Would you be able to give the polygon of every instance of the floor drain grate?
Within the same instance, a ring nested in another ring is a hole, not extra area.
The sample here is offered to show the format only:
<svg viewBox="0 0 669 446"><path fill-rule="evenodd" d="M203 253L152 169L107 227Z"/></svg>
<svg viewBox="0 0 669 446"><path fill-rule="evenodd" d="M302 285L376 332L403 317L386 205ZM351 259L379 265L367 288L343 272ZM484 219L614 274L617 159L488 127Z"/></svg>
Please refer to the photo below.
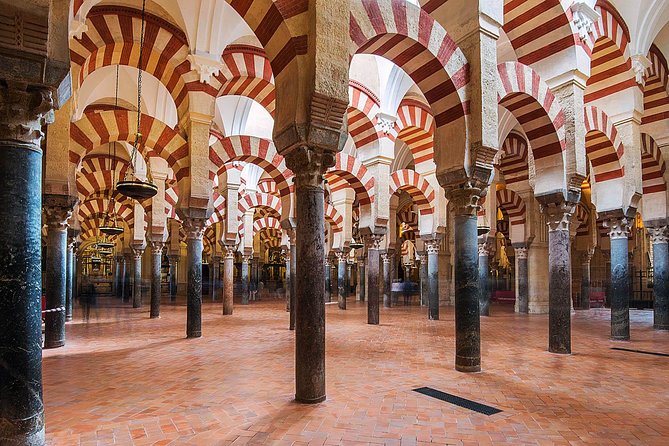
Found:
<svg viewBox="0 0 669 446"><path fill-rule="evenodd" d="M612 350L630 352L643 354L657 356L665 357L669 357L669 354L663 353L644 351L642 350L630 349L615 347L612 348Z"/></svg>
<svg viewBox="0 0 669 446"><path fill-rule="evenodd" d="M414 391L461 407L489 416L502 412L502 410L473 401L447 393L428 387L415 388Z"/></svg>

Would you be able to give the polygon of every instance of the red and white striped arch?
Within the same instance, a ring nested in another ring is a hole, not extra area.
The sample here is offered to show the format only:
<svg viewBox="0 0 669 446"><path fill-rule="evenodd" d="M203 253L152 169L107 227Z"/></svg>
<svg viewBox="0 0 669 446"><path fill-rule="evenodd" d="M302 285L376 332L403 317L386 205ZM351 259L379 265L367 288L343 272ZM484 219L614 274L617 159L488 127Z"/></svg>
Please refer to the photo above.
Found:
<svg viewBox="0 0 669 446"><path fill-rule="evenodd" d="M221 86L217 88L218 96L233 95L245 96L257 102L265 108L273 118L275 107L275 93L274 78L270 62L266 55L264 49L248 45L234 44L227 47L222 56L223 68L216 77Z"/></svg>
<svg viewBox="0 0 669 446"><path fill-rule="evenodd" d="M355 53L372 54L387 58L405 71L414 81L424 94L434 113L436 126L441 127L463 119L469 112L469 101L467 87L469 66L464 55L443 27L421 8L404 0L353 0L351 4L350 33L351 41L351 58Z"/></svg>
<svg viewBox="0 0 669 446"><path fill-rule="evenodd" d="M553 55L580 45L579 35L574 35L570 24L571 18L571 12L563 6L561 0L504 0L504 24L503 29L507 35L514 49L519 62L529 66ZM433 0L429 3L441 1Z"/></svg>
<svg viewBox="0 0 669 446"><path fill-rule="evenodd" d="M395 122L394 133L397 137L406 143L412 154L414 161L416 171L422 172L424 167L428 166L430 161L434 161L434 119L429 106L419 101L412 99L404 99L400 104L397 111L398 120Z"/></svg>
<svg viewBox="0 0 669 446"><path fill-rule="evenodd" d="M646 76L644 90L644 114L642 120L642 125L645 125L666 120L669 116L669 95L666 90L669 86L669 70L667 60L657 46L652 45L648 55L651 65L647 71Z"/></svg>
<svg viewBox="0 0 669 446"><path fill-rule="evenodd" d="M105 197L94 198L88 199L80 203L78 214L80 220L82 221L93 216L104 216L108 214L110 209L111 204L109 198ZM134 225L134 215L133 208L124 203L114 202L114 211L115 215L125 222L130 229L132 229Z"/></svg>
<svg viewBox="0 0 669 446"><path fill-rule="evenodd" d="M258 192L274 195L279 196L279 191L275 181L271 178L261 178L258 183Z"/></svg>
<svg viewBox="0 0 669 446"><path fill-rule="evenodd" d="M600 14L600 20L594 24L593 30L587 43L592 52L591 59L591 74L588 80L584 98L586 104L630 88L639 88L632 70L629 50L630 40L629 31L622 18L608 2L599 0L595 8Z"/></svg>
<svg viewBox="0 0 669 446"><path fill-rule="evenodd" d="M505 140L502 146L502 153L501 161L499 165L499 171L503 174L505 183L509 185L529 180L528 153L527 155L528 147L527 142L523 136L512 131Z"/></svg>
<svg viewBox="0 0 669 446"><path fill-rule="evenodd" d="M500 105L509 110L520 123L529 142L538 172L564 172L564 166L562 153L565 148L565 116L559 102L546 84L532 68L517 62L510 62L497 65L500 79L498 90L498 96ZM557 179L557 173L551 177L553 182Z"/></svg>
<svg viewBox="0 0 669 446"><path fill-rule="evenodd" d="M71 124L70 129L71 144L69 153L70 161L78 166L82 159L95 148L110 142L123 142L134 143L137 130L137 113L124 110L109 111L84 113L81 119ZM140 149L142 156L147 157L156 156L165 159L174 172L175 178L179 180L189 174L189 149L187 141L176 131L158 119L143 114L140 132L143 137Z"/></svg>
<svg viewBox="0 0 669 446"><path fill-rule="evenodd" d="M405 208L397 213L397 218L400 223L406 223L414 234L414 240L416 235L419 231L419 218L418 214L414 210L414 205Z"/></svg>
<svg viewBox="0 0 669 446"><path fill-rule="evenodd" d="M343 231L343 216L337 211L335 207L328 203L325 203L324 211L325 221L329 223L333 234L339 233Z"/></svg>
<svg viewBox="0 0 669 446"><path fill-rule="evenodd" d="M577 230L577 237L582 236L588 236L590 232L590 213L586 206L579 202L576 208L576 217L579 223L579 226Z"/></svg>
<svg viewBox="0 0 669 446"><path fill-rule="evenodd" d="M117 157L116 159L107 155L97 155L88 156L82 161L80 171L82 174L86 174L103 171L110 170L117 173L117 178L123 178L128 167L129 163L123 159Z"/></svg>
<svg viewBox="0 0 669 446"><path fill-rule="evenodd" d="M225 219L227 210L225 197L223 195L219 194L217 190L214 190L212 196L213 206L213 212L208 221L207 220L207 225L211 226Z"/></svg>
<svg viewBox="0 0 669 446"><path fill-rule="evenodd" d="M253 226L254 234L259 232L265 229L270 229L281 230L281 226L280 222L277 218L273 217L264 217L254 220Z"/></svg>
<svg viewBox="0 0 669 446"><path fill-rule="evenodd" d="M368 89L358 82L351 80L349 83L349 98L350 102L347 114L348 126L348 130L357 148L360 149L377 141L380 137L378 132L374 124L377 115L380 111L379 99Z"/></svg>
<svg viewBox="0 0 669 446"><path fill-rule="evenodd" d="M368 206L373 202L374 198L373 191L375 179L367 169L358 159L344 153L340 152L336 156L335 165L326 172L325 177L328 181L332 192L349 187L353 188L360 206Z"/></svg>
<svg viewBox="0 0 669 446"><path fill-rule="evenodd" d="M282 206L279 198L273 195L265 194L256 192L243 195L238 202L238 209L240 216L244 214L249 210L259 208L264 209L271 213L275 218L280 218L282 214L281 209Z"/></svg>
<svg viewBox="0 0 669 446"><path fill-rule="evenodd" d="M507 189L497 190L496 197L498 206L506 213L509 218L509 222L512 226L523 225L526 223L526 207L524 202L520 196L512 190Z"/></svg>
<svg viewBox="0 0 669 446"><path fill-rule="evenodd" d="M101 193L108 196L114 192L114 179L112 171L107 170L105 171L97 171L85 174L81 173L77 174L76 181L77 191L81 201L85 200L90 197L98 193Z"/></svg>
<svg viewBox="0 0 669 446"><path fill-rule="evenodd" d="M257 165L264 170L276 183L284 212L290 212L291 206L291 187L287 181L295 175L286 166L283 156L279 155L272 141L251 136L241 136L237 135L226 137L220 134L211 132L218 140L210 147L209 158L211 162L210 179L220 174L225 168L226 163L233 161L249 162ZM289 218L287 214L281 218Z"/></svg>
<svg viewBox="0 0 669 446"><path fill-rule="evenodd" d="M77 88L81 86L87 76L102 67L111 65L140 66L139 62L141 25L141 10L119 6L96 6L88 14L87 21L88 29L80 39L75 38L70 41L70 54L74 69L74 75ZM188 108L188 91L205 91L214 96L217 92L207 85L200 83L198 74L191 70L190 63L187 59L189 52L187 38L181 30L168 22L147 12L146 17L142 69L155 77L165 86L174 100L179 116L183 116Z"/></svg>
<svg viewBox="0 0 669 446"><path fill-rule="evenodd" d="M406 169L393 172L390 178L390 186L389 191L391 196L395 194L399 191L406 191L411 197L414 204L418 209L421 216L425 216L433 214L435 210L432 205L436 197L436 193L428 181L415 171Z"/></svg>
<svg viewBox="0 0 669 446"><path fill-rule="evenodd" d="M594 107L586 107L584 111L586 132L586 153L591 164L595 182L600 183L619 178L624 177L624 168L621 164L621 160L624 153L624 146L612 121L604 112Z"/></svg>
<svg viewBox="0 0 669 446"><path fill-rule="evenodd" d="M644 133L641 135L642 139L642 172L643 194L644 196L657 193L665 194L667 190L667 185L665 181L664 176L666 170L666 166L658 145L650 135Z"/></svg>

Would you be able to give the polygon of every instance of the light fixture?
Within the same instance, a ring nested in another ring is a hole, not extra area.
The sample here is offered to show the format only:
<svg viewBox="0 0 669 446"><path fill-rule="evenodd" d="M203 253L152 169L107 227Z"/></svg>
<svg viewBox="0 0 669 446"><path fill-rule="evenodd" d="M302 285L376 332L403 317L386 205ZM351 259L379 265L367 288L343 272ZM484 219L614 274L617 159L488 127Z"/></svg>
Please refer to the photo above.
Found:
<svg viewBox="0 0 669 446"><path fill-rule="evenodd" d="M142 116L141 107L142 74L143 58L143 52L145 32L145 10L146 0L142 1L140 42L138 70L137 109L137 131L133 145L130 165L127 170L125 178L116 185L116 189L119 193L132 199L139 200L150 198L156 195L158 191L157 187L151 180L149 163L147 161L147 180L143 181L136 176L135 167L140 144L142 140L141 127L141 120Z"/></svg>

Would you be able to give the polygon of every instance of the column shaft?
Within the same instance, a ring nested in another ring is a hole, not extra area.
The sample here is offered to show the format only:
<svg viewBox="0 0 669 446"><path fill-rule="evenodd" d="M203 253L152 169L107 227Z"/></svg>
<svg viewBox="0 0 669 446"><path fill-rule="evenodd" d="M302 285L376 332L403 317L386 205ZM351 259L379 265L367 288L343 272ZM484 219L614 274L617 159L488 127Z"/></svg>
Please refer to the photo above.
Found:
<svg viewBox="0 0 669 446"><path fill-rule="evenodd" d="M611 338L615 340L630 340L629 304L629 279L628 240L626 235L624 238L611 238Z"/></svg>
<svg viewBox="0 0 669 446"><path fill-rule="evenodd" d="M325 293L324 298L326 303L332 302L331 301L331 276L329 273L331 267L330 260L326 257L324 266L325 276Z"/></svg>
<svg viewBox="0 0 669 446"><path fill-rule="evenodd" d="M392 290L391 271L392 267L391 262L391 254L386 253L382 254L383 264L383 304L384 308L390 308L392 305Z"/></svg>
<svg viewBox="0 0 669 446"><path fill-rule="evenodd" d="M66 321L71 321L73 317L73 279L75 262L74 261L74 244L70 243L67 247L66 274Z"/></svg>
<svg viewBox="0 0 669 446"><path fill-rule="evenodd" d="M438 274L439 248L440 240L432 240L430 243L426 242L428 254L427 255L427 281L428 303L428 316L429 320L439 320L439 279Z"/></svg>
<svg viewBox="0 0 669 446"><path fill-rule="evenodd" d="M141 275L142 269L142 255L143 251L138 253L136 249L134 257L134 274L133 297L133 308L141 308L142 304L142 279Z"/></svg>
<svg viewBox="0 0 669 446"><path fill-rule="evenodd" d="M286 308L286 312L291 312L291 298L292 292L291 269L291 253L290 244L287 250L285 272L285 286ZM291 326L291 330L295 328Z"/></svg>
<svg viewBox="0 0 669 446"><path fill-rule="evenodd" d="M591 255L588 253L586 253L583 260L582 268L581 291L581 301L579 306L581 310L590 310L590 301L591 279L590 273L591 269Z"/></svg>
<svg viewBox="0 0 669 446"><path fill-rule="evenodd" d="M169 256L169 263L170 285L170 302L175 304L176 300L178 282L178 256Z"/></svg>
<svg viewBox="0 0 669 446"><path fill-rule="evenodd" d="M571 286L571 278L570 241L569 230L549 230L549 352L567 354L571 353Z"/></svg>
<svg viewBox="0 0 669 446"><path fill-rule="evenodd" d="M234 247L226 246L226 254L224 260L224 285L223 308L223 315L233 315L234 299Z"/></svg>
<svg viewBox="0 0 669 446"><path fill-rule="evenodd" d="M131 274L132 267L133 257L129 255L126 255L124 261L124 285L123 302L128 302L130 298L131 292L131 278L132 272Z"/></svg>
<svg viewBox="0 0 669 446"><path fill-rule="evenodd" d="M360 302L365 302L366 298L366 291L365 287L366 275L365 261L364 257L360 257L358 264L358 293Z"/></svg>
<svg viewBox="0 0 669 446"><path fill-rule="evenodd" d="M423 254L421 257L419 273L420 277L420 286L421 306L428 306L428 294L429 296L428 287L428 267L427 254Z"/></svg>
<svg viewBox="0 0 669 446"><path fill-rule="evenodd" d="M380 236L372 236L372 244L368 251L368 324L375 325L379 325L379 319L380 307L379 302L381 282L380 279L380 253L378 247L380 240Z"/></svg>
<svg viewBox="0 0 669 446"><path fill-rule="evenodd" d="M455 263L454 267L455 283L455 314L456 352L455 369L462 372L476 372L481 370L480 337L479 292L478 275L477 220L475 215L455 215L454 219L455 243Z"/></svg>
<svg viewBox="0 0 669 446"><path fill-rule="evenodd" d="M160 318L161 290L161 271L162 255L163 243L155 244L152 248L152 268L151 289L150 318Z"/></svg>
<svg viewBox="0 0 669 446"><path fill-rule="evenodd" d="M244 256L242 261L241 270L242 292L241 305L248 305L249 303L249 260L247 256Z"/></svg>
<svg viewBox="0 0 669 446"><path fill-rule="evenodd" d="M524 245L514 246L517 263L516 279L517 281L517 289L518 293L517 298L517 311L526 315L529 311L529 302L528 261L528 248Z"/></svg>
<svg viewBox="0 0 669 446"><path fill-rule="evenodd" d="M202 306L202 252L203 248L202 239L202 229L195 224L191 228L191 234L189 234L187 241L187 247L188 255L187 259L188 265L187 302L187 325L186 330L187 338L198 338L202 336L201 318Z"/></svg>
<svg viewBox="0 0 669 446"><path fill-rule="evenodd" d="M61 226L49 225L47 240L46 281L46 306L44 338L44 348L56 348L64 346L65 342L66 300L66 270L67 248L67 226Z"/></svg>
<svg viewBox="0 0 669 446"><path fill-rule="evenodd" d="M348 287L347 280L347 266L346 259L344 253L338 253L338 305L339 309L346 310L347 288Z"/></svg>
<svg viewBox="0 0 669 446"><path fill-rule="evenodd" d="M479 305L480 316L490 316L490 289L489 266L489 248L486 243L484 243L479 245L479 255L478 259L479 267L479 286L480 290Z"/></svg>
<svg viewBox="0 0 669 446"><path fill-rule="evenodd" d="M654 296L654 328L658 330L669 330L669 250L666 235L664 237L655 239L653 245L653 262L654 284L653 288ZM666 234L666 227L664 233Z"/></svg>
<svg viewBox="0 0 669 446"><path fill-rule="evenodd" d="M291 286L290 299L290 313L289 330L295 330L296 322L297 288L297 281L296 277L297 271L297 247L296 243L291 243L290 247L291 251L290 260L290 275L291 279L290 282Z"/></svg>

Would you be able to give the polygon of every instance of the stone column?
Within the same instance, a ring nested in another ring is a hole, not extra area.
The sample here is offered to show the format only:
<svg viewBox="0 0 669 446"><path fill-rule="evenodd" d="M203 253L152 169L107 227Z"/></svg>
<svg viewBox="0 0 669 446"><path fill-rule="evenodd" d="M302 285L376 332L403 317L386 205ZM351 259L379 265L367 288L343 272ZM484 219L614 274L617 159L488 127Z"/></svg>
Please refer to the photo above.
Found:
<svg viewBox="0 0 669 446"><path fill-rule="evenodd" d="M248 255L244 255L242 260L241 271L242 292L241 305L249 305L249 269L250 263L252 256Z"/></svg>
<svg viewBox="0 0 669 446"><path fill-rule="evenodd" d="M448 189L446 196L454 212L454 240L455 312L456 348L455 369L462 372L477 372L481 370L480 336L479 292L478 275L478 253L477 242L478 238L477 219L480 198L484 191L476 187L465 187L461 188Z"/></svg>
<svg viewBox="0 0 669 446"><path fill-rule="evenodd" d="M142 304L142 258L145 248L145 247L140 245L138 246L133 246L132 248L134 259L134 273L133 296L133 308L141 308Z"/></svg>
<svg viewBox="0 0 669 446"><path fill-rule="evenodd" d="M234 299L234 259L235 247L232 245L224 245L225 252L224 263L224 281L223 304L223 315L233 315Z"/></svg>
<svg viewBox="0 0 669 446"><path fill-rule="evenodd" d="M491 251L491 246L487 239L486 235L482 243L479 239L478 249L479 281L480 294L479 299L479 310L481 316L490 316L490 300L491 298L489 266L489 258Z"/></svg>
<svg viewBox="0 0 669 446"><path fill-rule="evenodd" d="M291 269L291 251L290 244L286 250L285 259L286 259L285 274L285 282L286 310L287 312L291 312L291 298L292 292ZM295 329L290 322L289 323L291 326L290 330Z"/></svg>
<svg viewBox="0 0 669 446"><path fill-rule="evenodd" d="M571 261L569 225L577 200L566 201L562 198L550 197L537 197L541 205L541 210L545 217L549 230L548 236L549 284L549 351L553 353L566 354L571 354Z"/></svg>
<svg viewBox="0 0 669 446"><path fill-rule="evenodd" d="M116 263L116 272L115 276L116 286L116 297L122 300L123 294L123 284L124 270L123 272L124 264L124 260L122 256L116 255L115 259Z"/></svg>
<svg viewBox="0 0 669 446"><path fill-rule="evenodd" d="M591 275L591 261L594 254L594 248L591 248L583 253L582 260L582 269L581 292L581 301L578 309L585 310L589 310L590 308Z"/></svg>
<svg viewBox="0 0 669 446"><path fill-rule="evenodd" d="M0 444L10 446L43 445L45 440L44 419L44 407L42 399L41 266L42 154L41 146L42 128L50 119L53 100L49 90L38 88L26 89L25 85L3 82L0 86L0 183L2 191L0 195L0 303Z"/></svg>
<svg viewBox="0 0 669 446"><path fill-rule="evenodd" d="M420 263L419 266L419 274L421 306L428 306L428 279L427 281L428 273L428 262L426 252L421 254L417 254L417 258Z"/></svg>
<svg viewBox="0 0 669 446"><path fill-rule="evenodd" d="M516 263L517 267L516 272L517 289L516 308L516 312L526 314L529 312L529 283L528 279L529 275L528 266L528 245L523 243L518 243L513 245L515 253Z"/></svg>
<svg viewBox="0 0 669 446"><path fill-rule="evenodd" d="M610 252L611 258L611 338L614 340L630 340L629 304L629 257L628 240L630 232L630 222L627 218L619 216L614 216L607 219L604 223L609 230L611 248Z"/></svg>
<svg viewBox="0 0 669 446"><path fill-rule="evenodd" d="M346 259L347 255L345 251L340 251L336 253L338 264L338 307L342 310L346 310L347 288L346 274L347 266Z"/></svg>
<svg viewBox="0 0 669 446"><path fill-rule="evenodd" d="M134 258L131 253L126 253L124 256L124 287L123 302L127 302L130 300L131 292L131 287L132 265L134 261Z"/></svg>
<svg viewBox="0 0 669 446"><path fill-rule="evenodd" d="M373 234L369 237L368 260L368 324L375 325L379 325L380 301L380 290L381 286L380 273L380 267L381 261L380 246L383 235Z"/></svg>
<svg viewBox="0 0 669 446"><path fill-rule="evenodd" d="M179 255L168 255L169 263L170 285L170 303L176 303L178 284L178 269Z"/></svg>
<svg viewBox="0 0 669 446"><path fill-rule="evenodd" d="M331 263L330 258L326 256L324 261L325 279L325 302L327 303L331 302L331 274L329 274L331 267Z"/></svg>
<svg viewBox="0 0 669 446"><path fill-rule="evenodd" d="M188 274L187 285L187 321L186 332L187 338L198 338L202 336L202 325L201 321L202 307L202 265L203 235L206 220L203 218L187 218L184 222L184 228L187 234L187 270Z"/></svg>
<svg viewBox="0 0 669 446"><path fill-rule="evenodd" d="M391 308L392 304L392 283L391 279L392 265L391 266L392 255L386 251L381 254L381 258L383 263L383 304L384 308Z"/></svg>
<svg viewBox="0 0 669 446"><path fill-rule="evenodd" d="M289 330L295 330L296 320L296 311L295 311L297 299L297 280L296 276L297 272L297 245L295 242L295 238L294 235L291 239L291 243L290 247L291 251L290 260L290 274L291 278L290 282L291 286L290 299L290 313Z"/></svg>
<svg viewBox="0 0 669 446"><path fill-rule="evenodd" d="M366 260L364 256L360 256L358 259L358 300L361 302L365 302L366 298L365 279L366 281L366 271L365 264Z"/></svg>
<svg viewBox="0 0 669 446"><path fill-rule="evenodd" d="M72 214L76 199L61 195L43 195L45 216L48 227L46 269L46 306L44 338L44 348L56 348L64 346L65 340L66 305L67 243L68 220Z"/></svg>
<svg viewBox="0 0 669 446"><path fill-rule="evenodd" d="M657 330L669 330L669 256L667 226L648 228L651 238L653 253L653 273L654 283L653 287L654 299L654 328Z"/></svg>
<svg viewBox="0 0 669 446"><path fill-rule="evenodd" d="M309 404L321 402L326 399L325 384L325 317L324 284L324 203L323 174L334 163L334 154L313 148L299 147L286 155L286 164L295 174L295 216L298 223L296 230L296 248L295 255L291 255L296 265L294 288L295 305L290 308L295 314L295 351L296 401Z"/></svg>
<svg viewBox="0 0 669 446"><path fill-rule="evenodd" d="M165 244L161 241L151 241L152 263L151 291L150 314L150 318L154 319L160 317L161 291L161 273L162 255Z"/></svg>
<svg viewBox="0 0 669 446"><path fill-rule="evenodd" d="M221 256L213 256L213 266L212 270L213 278L213 288L212 301L216 302L216 297L218 296L220 287L220 268Z"/></svg>
<svg viewBox="0 0 669 446"><path fill-rule="evenodd" d="M425 246L427 253L427 288L428 316L429 320L439 320L439 284L438 269L439 253L441 241L440 239L430 239L425 241Z"/></svg>
<svg viewBox="0 0 669 446"><path fill-rule="evenodd" d="M72 321L73 317L73 306L74 292L73 288L75 269L75 251L76 239L71 237L68 241L67 251L66 278L66 321Z"/></svg>

